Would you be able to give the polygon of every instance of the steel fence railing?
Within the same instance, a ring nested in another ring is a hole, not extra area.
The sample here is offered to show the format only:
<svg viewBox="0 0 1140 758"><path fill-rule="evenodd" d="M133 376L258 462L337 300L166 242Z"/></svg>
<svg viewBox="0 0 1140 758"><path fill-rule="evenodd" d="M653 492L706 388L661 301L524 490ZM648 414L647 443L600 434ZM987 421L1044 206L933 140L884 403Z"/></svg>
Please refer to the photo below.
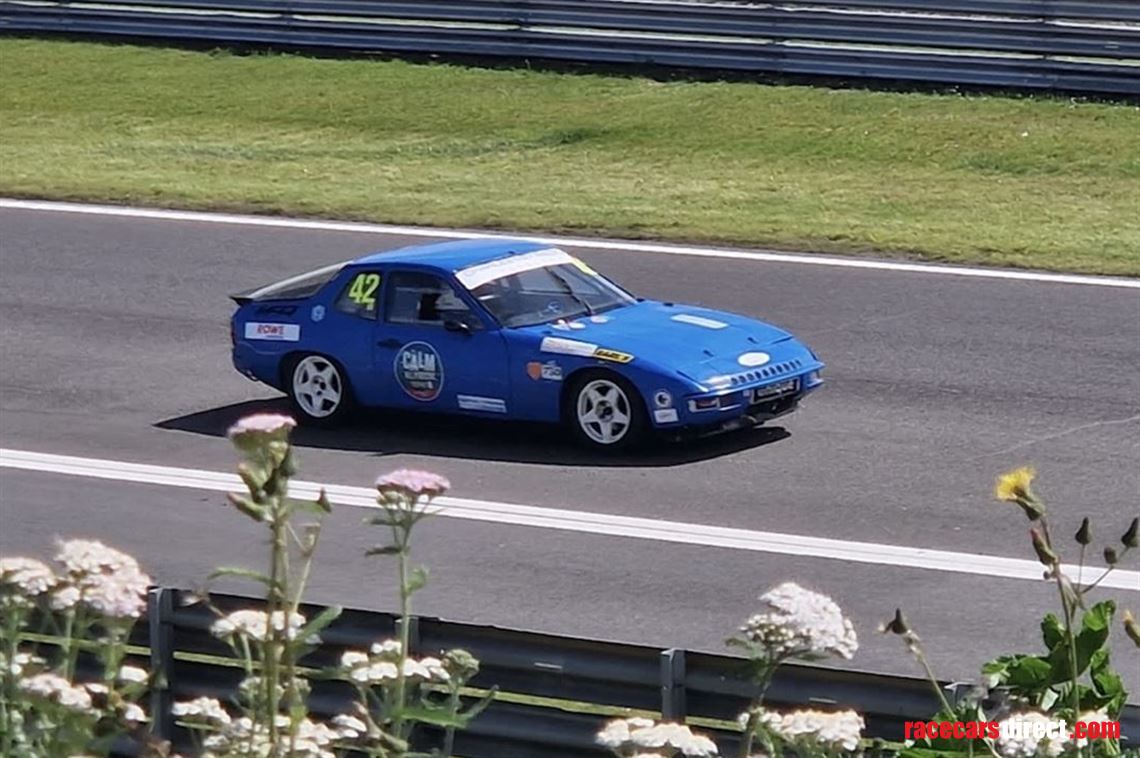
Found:
<svg viewBox="0 0 1140 758"><path fill-rule="evenodd" d="M635 0L349 0L129 0L58 2L39 0L0 0L0 33L56 32L69 34L411 54L445 54L606 64L638 64L774 74L902 80L1140 95L1140 3L1126 0L799 0L786 3L649 1Z"/></svg>

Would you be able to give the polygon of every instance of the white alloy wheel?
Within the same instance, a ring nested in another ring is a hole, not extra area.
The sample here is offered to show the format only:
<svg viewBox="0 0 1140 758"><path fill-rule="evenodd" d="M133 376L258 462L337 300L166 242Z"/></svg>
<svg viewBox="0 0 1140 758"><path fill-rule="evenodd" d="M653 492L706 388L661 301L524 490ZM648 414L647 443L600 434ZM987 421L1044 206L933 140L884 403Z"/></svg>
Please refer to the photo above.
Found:
<svg viewBox="0 0 1140 758"><path fill-rule="evenodd" d="M622 388L611 379L594 379L585 384L579 391L576 404L576 421L582 432L592 441L600 445L613 445L622 441L630 431L633 421L633 410L630 399Z"/></svg>
<svg viewBox="0 0 1140 758"><path fill-rule="evenodd" d="M315 419L322 419L332 416L341 406L345 391L343 380L336 366L322 356L310 355L298 362L293 371L291 388L294 401L303 413Z"/></svg>

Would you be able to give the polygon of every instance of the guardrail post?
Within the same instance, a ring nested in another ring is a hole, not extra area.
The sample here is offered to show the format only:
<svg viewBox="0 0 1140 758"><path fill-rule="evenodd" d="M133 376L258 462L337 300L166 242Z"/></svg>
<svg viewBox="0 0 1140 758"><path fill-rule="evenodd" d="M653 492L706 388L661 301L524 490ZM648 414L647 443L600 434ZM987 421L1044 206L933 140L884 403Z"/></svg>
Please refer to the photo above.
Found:
<svg viewBox="0 0 1140 758"><path fill-rule="evenodd" d="M160 587L149 590L147 613L151 676L150 711L154 736L162 740L170 740L173 732L173 718L171 712L171 704L174 647L173 642L173 599L174 591Z"/></svg>
<svg viewBox="0 0 1140 758"><path fill-rule="evenodd" d="M685 651L680 649L670 649L662 652L660 659L660 682L662 719L666 721L674 721L683 723L686 717L685 660Z"/></svg>
<svg viewBox="0 0 1140 758"><path fill-rule="evenodd" d="M409 646L408 655L417 654L420 649L419 620L418 617L412 616L408 618ZM402 634L403 618L397 618L395 625L396 640L400 640Z"/></svg>

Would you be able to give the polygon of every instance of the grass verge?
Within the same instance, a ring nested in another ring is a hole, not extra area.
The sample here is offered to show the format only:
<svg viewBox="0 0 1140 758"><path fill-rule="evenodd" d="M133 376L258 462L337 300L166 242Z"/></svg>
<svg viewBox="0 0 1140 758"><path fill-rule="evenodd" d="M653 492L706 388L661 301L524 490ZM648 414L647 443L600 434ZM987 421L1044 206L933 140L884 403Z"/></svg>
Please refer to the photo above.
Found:
<svg viewBox="0 0 1140 758"><path fill-rule="evenodd" d="M1077 102L1056 98L908 94L738 83L660 82L645 79L280 55L240 56L145 47L20 39L0 39L0 64L15 75L0 77L0 195L304 215L398 223L545 231L722 243L1121 275L1140 275L1140 107Z"/></svg>

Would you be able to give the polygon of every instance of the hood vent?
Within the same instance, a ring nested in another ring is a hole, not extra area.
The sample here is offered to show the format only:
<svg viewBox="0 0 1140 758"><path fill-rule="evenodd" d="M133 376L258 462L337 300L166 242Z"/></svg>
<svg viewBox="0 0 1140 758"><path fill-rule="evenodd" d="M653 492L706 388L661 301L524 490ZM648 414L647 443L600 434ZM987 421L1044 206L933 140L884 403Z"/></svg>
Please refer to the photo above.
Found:
<svg viewBox="0 0 1140 758"><path fill-rule="evenodd" d="M740 373L732 376L730 386L734 387L775 378L794 371L802 367L802 362L798 359L791 360Z"/></svg>

